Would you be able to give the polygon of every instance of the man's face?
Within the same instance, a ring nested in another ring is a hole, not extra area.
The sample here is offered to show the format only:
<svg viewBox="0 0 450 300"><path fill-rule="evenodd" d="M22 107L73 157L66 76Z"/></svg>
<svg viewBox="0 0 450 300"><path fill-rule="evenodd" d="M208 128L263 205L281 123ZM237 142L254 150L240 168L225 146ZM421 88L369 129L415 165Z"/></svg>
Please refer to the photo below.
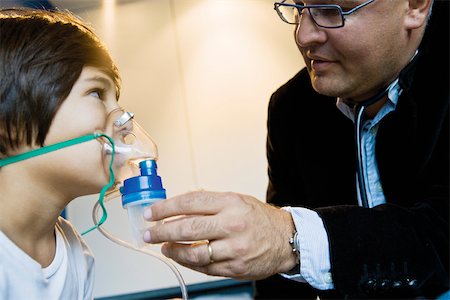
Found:
<svg viewBox="0 0 450 300"><path fill-rule="evenodd" d="M308 69L313 87L318 92L327 96L349 98L355 101L361 101L373 95L380 89L386 86L395 78L411 57L414 51L408 43L408 32L404 24L404 18L408 9L408 0L377 0L345 17L345 27L331 29L321 28L314 24L307 10L303 11L300 24L296 27L295 34L296 42L303 56ZM319 4L337 4L347 11L366 1L359 0L344 1L309 0L302 3L306 5Z"/></svg>

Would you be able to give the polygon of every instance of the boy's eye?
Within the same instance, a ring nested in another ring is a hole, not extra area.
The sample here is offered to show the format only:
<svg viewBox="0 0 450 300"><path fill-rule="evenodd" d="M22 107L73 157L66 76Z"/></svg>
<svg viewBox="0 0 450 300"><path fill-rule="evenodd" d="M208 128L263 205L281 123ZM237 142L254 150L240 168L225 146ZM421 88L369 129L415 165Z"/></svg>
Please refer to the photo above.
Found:
<svg viewBox="0 0 450 300"><path fill-rule="evenodd" d="M91 96L95 97L99 99L102 99L102 92L98 90L92 90L94 91L90 91L89 94Z"/></svg>

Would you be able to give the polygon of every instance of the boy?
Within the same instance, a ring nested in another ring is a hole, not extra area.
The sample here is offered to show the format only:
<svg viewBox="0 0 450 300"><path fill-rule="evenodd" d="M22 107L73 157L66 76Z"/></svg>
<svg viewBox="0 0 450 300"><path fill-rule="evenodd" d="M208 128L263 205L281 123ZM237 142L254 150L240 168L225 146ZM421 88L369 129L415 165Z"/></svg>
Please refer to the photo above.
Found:
<svg viewBox="0 0 450 300"><path fill-rule="evenodd" d="M69 13L12 9L0 10L0 161L39 148L91 134L98 131L112 135L111 112L117 111L120 83L118 71L106 49L90 28ZM82 195L98 193L110 180L100 140L94 138L85 142L0 167L0 299L92 299L94 274L94 260L91 252L79 234L70 223L59 216L61 212L71 200Z"/></svg>

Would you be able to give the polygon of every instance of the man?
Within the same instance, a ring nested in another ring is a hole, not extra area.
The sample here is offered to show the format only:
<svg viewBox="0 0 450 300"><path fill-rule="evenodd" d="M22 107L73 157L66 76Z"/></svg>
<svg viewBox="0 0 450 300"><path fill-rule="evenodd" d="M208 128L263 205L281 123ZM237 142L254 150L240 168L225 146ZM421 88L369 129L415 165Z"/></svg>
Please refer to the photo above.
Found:
<svg viewBox="0 0 450 300"><path fill-rule="evenodd" d="M393 298L436 297L449 289L449 124L448 1L436 1L430 22L427 26L433 0L381 0L324 2L312 0L295 3L283 1L274 5L282 20L295 25L295 39L307 67L273 94L269 107L267 151L269 166L268 202L285 208L279 209L248 196L231 193L196 192L179 196L157 204L147 211L147 218L154 221L177 215L191 216L155 226L143 236L150 243L167 242L162 249L163 253L181 264L204 273L243 279L262 279L278 273L283 274L256 282L256 298L315 298L318 293L323 298ZM208 240L209 244L185 245L175 242L189 240ZM439 76L435 74L438 66L443 69Z"/></svg>

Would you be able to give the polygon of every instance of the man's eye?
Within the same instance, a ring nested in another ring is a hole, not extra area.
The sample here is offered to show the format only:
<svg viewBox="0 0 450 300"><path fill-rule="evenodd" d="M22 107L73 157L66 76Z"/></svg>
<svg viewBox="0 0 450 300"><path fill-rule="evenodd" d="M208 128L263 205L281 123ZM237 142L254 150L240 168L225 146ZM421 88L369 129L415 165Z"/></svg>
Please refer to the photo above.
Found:
<svg viewBox="0 0 450 300"><path fill-rule="evenodd" d="M322 8L323 9L319 9L316 11L318 15L326 17L336 17L340 15L340 13L338 9Z"/></svg>

